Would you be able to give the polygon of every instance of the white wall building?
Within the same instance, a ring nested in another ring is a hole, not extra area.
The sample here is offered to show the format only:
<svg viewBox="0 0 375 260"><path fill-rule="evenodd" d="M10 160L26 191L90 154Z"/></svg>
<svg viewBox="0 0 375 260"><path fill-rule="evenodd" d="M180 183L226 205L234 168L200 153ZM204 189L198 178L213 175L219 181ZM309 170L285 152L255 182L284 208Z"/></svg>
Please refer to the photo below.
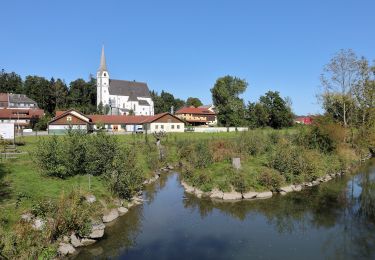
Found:
<svg viewBox="0 0 375 260"><path fill-rule="evenodd" d="M97 107L101 103L103 107L107 106L111 108L108 114L129 115L132 111L134 115L154 115L154 105L147 84L142 82L110 79L109 73L106 66L106 61L103 47L102 49L100 67L97 73Z"/></svg>

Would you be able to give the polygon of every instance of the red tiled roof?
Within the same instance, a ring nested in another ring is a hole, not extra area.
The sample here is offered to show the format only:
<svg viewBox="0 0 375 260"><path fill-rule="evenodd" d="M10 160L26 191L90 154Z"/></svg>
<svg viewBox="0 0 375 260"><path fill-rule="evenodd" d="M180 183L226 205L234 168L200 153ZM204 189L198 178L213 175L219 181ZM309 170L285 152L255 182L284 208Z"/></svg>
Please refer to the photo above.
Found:
<svg viewBox="0 0 375 260"><path fill-rule="evenodd" d="M151 116L135 116L117 115L88 115L87 117L91 119L93 123L97 123L124 124L139 124L143 123L146 119L150 117Z"/></svg>
<svg viewBox="0 0 375 260"><path fill-rule="evenodd" d="M200 107L194 108L196 107L190 106L192 107L184 107L180 109L175 113L178 114L198 114L211 115L215 115L215 113L211 111L206 108Z"/></svg>
<svg viewBox="0 0 375 260"><path fill-rule="evenodd" d="M29 109L25 110L19 109L0 109L0 118L9 119L29 119L33 117L39 117L43 116L44 112L42 109Z"/></svg>
<svg viewBox="0 0 375 260"><path fill-rule="evenodd" d="M167 113L162 113L152 116L140 115L134 116L136 115L84 115L80 113L82 115L90 119L90 123L94 123L94 124L98 123L111 124L140 124L149 123L153 122L166 115L170 113L165 112ZM74 111L79 112L75 110L70 110L66 111L56 111L56 116L50 122L50 123L63 116L69 112ZM183 122L181 119L173 115L172 116Z"/></svg>

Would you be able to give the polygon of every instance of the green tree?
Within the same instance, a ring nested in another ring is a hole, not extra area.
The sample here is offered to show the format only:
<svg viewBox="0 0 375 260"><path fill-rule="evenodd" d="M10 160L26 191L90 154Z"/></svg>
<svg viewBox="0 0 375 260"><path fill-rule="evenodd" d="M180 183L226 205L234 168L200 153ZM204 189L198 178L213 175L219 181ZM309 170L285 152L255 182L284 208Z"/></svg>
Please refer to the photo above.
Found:
<svg viewBox="0 0 375 260"><path fill-rule="evenodd" d="M55 111L58 109L63 109L67 108L68 89L65 83L60 79L54 80L54 78L53 77L50 81L51 89L51 94L53 98L53 111Z"/></svg>
<svg viewBox="0 0 375 260"><path fill-rule="evenodd" d="M96 102L96 80L91 76L88 82L82 79L78 79L70 83L69 94L68 101L69 99L69 104L70 108L74 108L79 110L84 113L88 114L90 113L94 113L97 111Z"/></svg>
<svg viewBox="0 0 375 260"><path fill-rule="evenodd" d="M218 120L221 125L228 126L239 126L244 124L244 120L245 108L243 100L238 96L246 90L248 84L245 80L230 76L218 78L214 86L211 90L213 102L218 111Z"/></svg>
<svg viewBox="0 0 375 260"><path fill-rule="evenodd" d="M44 109L47 113L52 114L55 108L51 85L49 80L45 79L44 77L34 76L27 76L24 83L24 90L26 95L37 102L39 108Z"/></svg>
<svg viewBox="0 0 375 260"><path fill-rule="evenodd" d="M8 73L7 74L3 68L0 72L0 93L23 93L23 84L22 80L20 76L14 72Z"/></svg>
<svg viewBox="0 0 375 260"><path fill-rule="evenodd" d="M269 122L269 115L265 108L261 103L257 102L258 103L253 103L249 102L247 109L247 117L249 122L249 126L252 128L263 127L268 126Z"/></svg>
<svg viewBox="0 0 375 260"><path fill-rule="evenodd" d="M198 107L203 105L199 98L189 97L186 101L186 106L191 106Z"/></svg>
<svg viewBox="0 0 375 260"><path fill-rule="evenodd" d="M273 128L279 128L288 127L293 124L293 115L290 108L287 104L286 100L280 97L279 92L268 91L265 95L260 97L260 105L264 107L265 112L268 116L268 120L269 120L267 125Z"/></svg>
<svg viewBox="0 0 375 260"><path fill-rule="evenodd" d="M174 97L173 94L164 91L163 90L159 96L157 92L151 90L151 95L152 99L154 102L154 110L155 114L166 112L170 112L170 111L173 106L174 111L175 111L184 106L185 102L182 100Z"/></svg>

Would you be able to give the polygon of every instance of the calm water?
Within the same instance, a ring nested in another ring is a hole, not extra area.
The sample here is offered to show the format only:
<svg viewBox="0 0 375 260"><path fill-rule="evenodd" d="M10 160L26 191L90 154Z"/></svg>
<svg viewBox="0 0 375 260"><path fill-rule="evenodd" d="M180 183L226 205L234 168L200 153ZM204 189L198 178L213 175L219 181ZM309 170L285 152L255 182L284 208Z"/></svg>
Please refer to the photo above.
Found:
<svg viewBox="0 0 375 260"><path fill-rule="evenodd" d="M179 182L178 174L170 174L159 179L157 183L147 188L144 195L147 202L130 210L128 214L120 218L106 229L106 237L96 244L81 251L77 258L82 259L102 258L125 259L293 259L375 259L375 161L373 160L352 176L347 176L304 191L261 201L246 201L234 203L213 202L209 200L200 200L185 193Z"/></svg>

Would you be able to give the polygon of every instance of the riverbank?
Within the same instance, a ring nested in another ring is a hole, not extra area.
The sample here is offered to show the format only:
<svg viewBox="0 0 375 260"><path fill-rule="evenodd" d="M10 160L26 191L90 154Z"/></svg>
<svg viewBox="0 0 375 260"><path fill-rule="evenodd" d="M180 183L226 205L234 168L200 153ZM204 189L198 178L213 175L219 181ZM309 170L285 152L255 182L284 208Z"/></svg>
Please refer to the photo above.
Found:
<svg viewBox="0 0 375 260"><path fill-rule="evenodd" d="M140 260L153 258L164 259L254 259L261 258L268 259L293 258L322 259L349 258L374 259L375 249L372 245L375 237L373 211L374 199L375 161L371 160L351 174L347 174L328 182L297 192L293 192L283 196L275 196L271 199L252 201L242 200L235 203L227 203L217 200L197 197L186 193L180 183L180 175L174 173L162 175L155 183L146 186L143 195L144 203L131 209L123 218L119 218L106 228L106 237L93 245L82 248L75 259L117 259Z"/></svg>
<svg viewBox="0 0 375 260"><path fill-rule="evenodd" d="M206 196L214 199L227 200L258 199L268 198L277 193L284 194L293 191L299 191L305 187L311 187L330 180L347 172L368 157L369 149L365 147L360 148L355 144L346 141L346 130L335 124L323 124L315 126L294 128L289 131L266 130L255 130L239 134L231 139L211 140L207 141L181 140L177 143L177 154L181 164L181 174L182 184L188 193L192 193L199 197Z"/></svg>
<svg viewBox="0 0 375 260"><path fill-rule="evenodd" d="M192 186L181 180L181 184L186 192L194 195L199 198L205 197L210 199L222 201L227 202L237 202L243 200L253 200L268 199L272 197L276 194L285 195L291 192L299 192L304 189L319 185L326 182L330 181L345 174L349 174L354 170L361 165L360 163L372 158L371 153L365 160L361 160L358 164L351 167L344 171L336 173L328 174L315 180L310 182L306 182L299 184L294 184L287 186L281 187L274 191L267 191L257 192L253 191L241 192L233 191L229 192L225 192L217 189L213 189L212 191L206 192Z"/></svg>
<svg viewBox="0 0 375 260"><path fill-rule="evenodd" d="M3 195L0 205L3 209L0 213L1 222L0 231L7 239L0 242L0 250L7 249L9 253L20 258L32 258L44 254L55 257L61 243L69 244L74 248L73 243L79 247L97 241L101 237L92 237L90 232L94 231L104 234L103 222L110 222L128 211L132 205L142 203L139 196L143 186L156 181L161 173L172 169L165 166L179 167L180 177L186 188L200 197L208 196L214 199L223 200L266 199L278 192L282 194L327 180L361 158L351 146L337 141L325 132L312 132L313 128L303 127L282 130L262 129L239 133L200 134L193 133L172 134L162 138L159 152L152 136L137 135L105 137L102 141L93 136L76 138L77 142L58 138L52 143L61 149L71 149L57 152L48 145L41 146L43 153L38 157L44 159L36 164L31 155L40 142L48 144L50 137L29 137L19 140L22 145L17 147L23 153L18 158L9 160L3 163L4 172L0 181L4 184L0 189ZM48 230L35 230L29 229L38 218L48 224ZM65 207L59 206L61 197L70 198L71 191L78 191L74 200ZM21 215L34 212L28 225L20 221ZM59 166L41 169L36 166L46 163L50 166L48 159ZM239 169L233 169L232 158L240 158L241 165ZM79 166L84 172L77 171L73 173L67 169L71 164ZM112 173L116 173L124 186L118 186ZM16 235L20 239L14 252L12 246ZM318 141L311 142L311 133L325 142ZM125 157L114 153L123 149L127 152ZM67 218L60 218L62 212L70 212ZM71 212L75 212L74 219L68 219ZM110 160L111 171L105 168ZM53 219L63 219L55 225ZM85 151L72 154L66 151ZM34 241L29 241L34 237L42 238ZM89 198L95 197L95 201L91 203ZM95 175L87 175L92 170ZM60 249L60 255L66 254ZM88 166L90 171L81 166ZM63 169L58 172L54 169ZM115 161L112 155L116 155ZM68 250L72 251L68 244Z"/></svg>

